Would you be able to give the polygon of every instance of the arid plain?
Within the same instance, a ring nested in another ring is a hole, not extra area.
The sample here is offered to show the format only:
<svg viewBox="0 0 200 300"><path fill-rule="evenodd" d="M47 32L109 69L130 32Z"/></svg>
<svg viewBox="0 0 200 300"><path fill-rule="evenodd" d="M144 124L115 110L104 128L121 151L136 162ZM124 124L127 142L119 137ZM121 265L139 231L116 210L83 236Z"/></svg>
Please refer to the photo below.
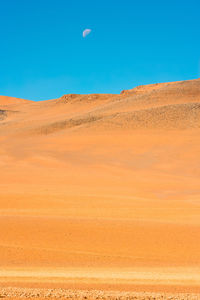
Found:
<svg viewBox="0 0 200 300"><path fill-rule="evenodd" d="M65 95L58 99L37 102L8 97L0 96L0 286L5 289L9 287L21 288L91 290L130 292L169 293L200 293L200 79L188 81L148 85L125 91L118 95Z"/></svg>

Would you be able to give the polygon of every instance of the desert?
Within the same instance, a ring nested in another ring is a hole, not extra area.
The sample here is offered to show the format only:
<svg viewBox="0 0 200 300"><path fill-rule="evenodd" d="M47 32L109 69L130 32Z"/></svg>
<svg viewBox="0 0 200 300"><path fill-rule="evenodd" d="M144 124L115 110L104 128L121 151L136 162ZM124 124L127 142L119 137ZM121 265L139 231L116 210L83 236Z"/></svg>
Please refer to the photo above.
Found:
<svg viewBox="0 0 200 300"><path fill-rule="evenodd" d="M123 91L119 94L64 95L57 99L38 101L39 102L4 96L0 96L0 293L0 297L16 299L30 298L133 299L200 299L200 148L200 79L175 82L152 84Z"/></svg>

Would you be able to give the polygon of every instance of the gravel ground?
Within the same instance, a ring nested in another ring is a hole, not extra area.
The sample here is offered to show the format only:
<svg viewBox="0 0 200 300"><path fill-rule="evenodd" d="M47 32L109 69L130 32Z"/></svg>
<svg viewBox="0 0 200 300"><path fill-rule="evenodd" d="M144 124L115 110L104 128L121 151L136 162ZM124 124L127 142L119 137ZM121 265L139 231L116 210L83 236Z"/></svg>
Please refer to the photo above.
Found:
<svg viewBox="0 0 200 300"><path fill-rule="evenodd" d="M179 293L175 294L167 293L131 292L106 291L92 290L76 290L54 289L41 289L19 288L0 288L0 298L18 299L22 300L23 299L40 299L40 300L49 298L50 299L97 299L102 300L106 299L113 300L149 300L164 299L172 300L174 299L179 300L184 300L186 299L191 300L195 300L200 299L200 294L188 293Z"/></svg>

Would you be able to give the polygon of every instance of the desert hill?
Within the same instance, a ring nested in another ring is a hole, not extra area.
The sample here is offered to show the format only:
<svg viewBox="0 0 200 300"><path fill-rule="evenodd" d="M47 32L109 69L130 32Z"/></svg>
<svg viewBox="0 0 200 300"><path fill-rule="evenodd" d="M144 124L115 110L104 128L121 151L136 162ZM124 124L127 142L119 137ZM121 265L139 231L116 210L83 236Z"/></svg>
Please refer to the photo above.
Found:
<svg viewBox="0 0 200 300"><path fill-rule="evenodd" d="M198 80L158 84L138 87L128 91L124 91L119 95L64 95L60 99L38 102L29 102L18 99L5 98L0 101L1 115L7 115L4 109L5 105L9 105L10 111L15 110L17 105L27 103L18 108L18 114L14 114L16 118L12 119L13 126L15 121L15 129L21 126L22 121L25 127L21 130L25 132L28 131L28 134L48 134L67 129L75 128L91 130L98 130L133 129L155 128L160 129L176 129L199 128L200 112L200 78ZM4 119L4 125L10 127Z"/></svg>
<svg viewBox="0 0 200 300"><path fill-rule="evenodd" d="M200 79L142 86L114 95L109 94L101 95L64 95L57 99L36 102L1 96L0 103L0 258L1 263L0 278L1 286L90 288L150 291L199 291L200 251L200 154Z"/></svg>
<svg viewBox="0 0 200 300"><path fill-rule="evenodd" d="M24 103L29 104L27 103L31 102L33 101L21 99L19 98L4 96L0 96L0 106L7 106L21 104L26 104Z"/></svg>

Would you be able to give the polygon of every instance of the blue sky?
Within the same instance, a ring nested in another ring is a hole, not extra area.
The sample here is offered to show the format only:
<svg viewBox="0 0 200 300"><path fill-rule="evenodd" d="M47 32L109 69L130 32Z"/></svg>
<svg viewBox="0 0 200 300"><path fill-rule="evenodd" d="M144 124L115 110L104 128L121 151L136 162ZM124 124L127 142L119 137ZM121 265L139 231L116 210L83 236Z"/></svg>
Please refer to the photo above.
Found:
<svg viewBox="0 0 200 300"><path fill-rule="evenodd" d="M132 88L138 85L160 82L191 79L200 77L200 1L195 0L169 1L101 0L2 0L0 4L0 94L34 100L57 98L64 94L71 93L118 93L122 90ZM87 28L91 28L92 32L83 40L82 31Z"/></svg>

